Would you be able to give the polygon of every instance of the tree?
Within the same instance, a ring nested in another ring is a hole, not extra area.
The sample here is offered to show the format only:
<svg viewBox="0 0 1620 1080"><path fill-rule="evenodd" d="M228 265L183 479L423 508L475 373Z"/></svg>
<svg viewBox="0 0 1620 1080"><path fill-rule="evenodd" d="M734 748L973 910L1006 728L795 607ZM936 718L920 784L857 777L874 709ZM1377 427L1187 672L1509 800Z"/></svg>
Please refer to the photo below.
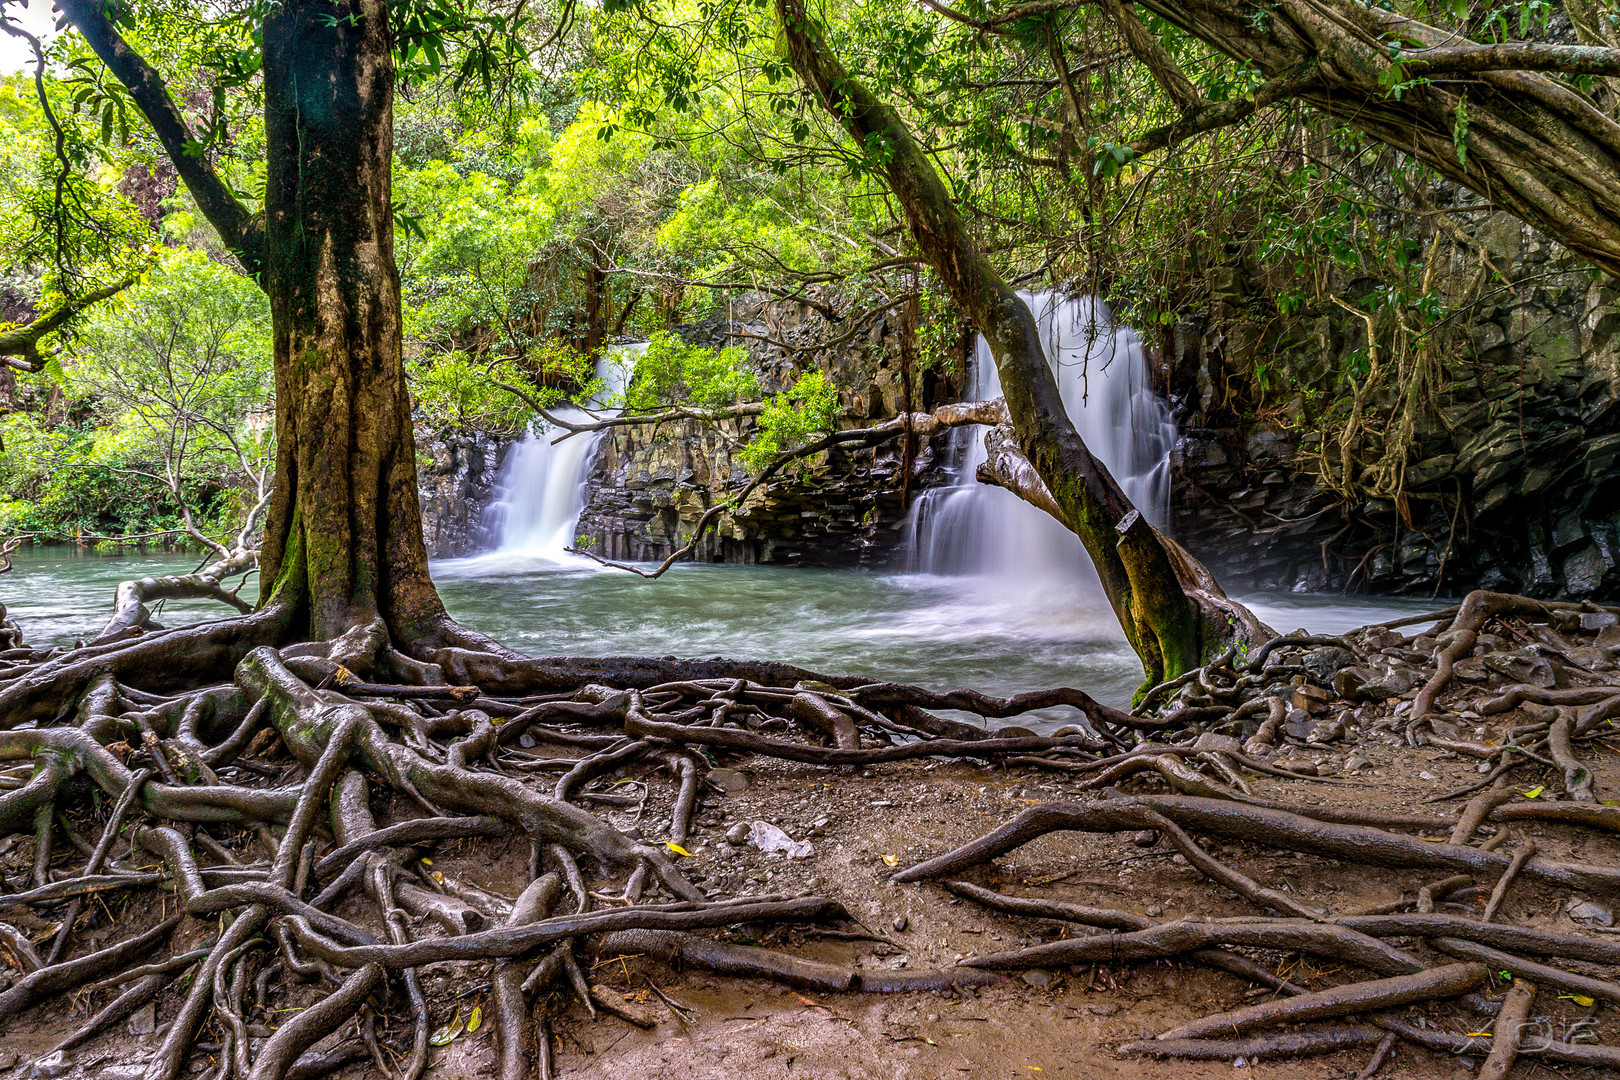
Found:
<svg viewBox="0 0 1620 1080"><path fill-rule="evenodd" d="M263 297L252 284L196 252L172 253L150 277L92 315L65 373L77 389L97 400L107 428L122 437L131 465L113 470L128 480L153 484L180 510L179 533L209 553L209 562L194 573L128 581L118 590L113 618L91 644L107 644L152 628L148 605L162 599L211 598L247 614L253 607L222 585L227 577L250 574L257 566L259 521L271 493L272 434L262 424L270 387L270 323ZM229 528L220 539L205 529L198 507L198 488L231 505L222 515Z"/></svg>
<svg viewBox="0 0 1620 1080"><path fill-rule="evenodd" d="M106 109L127 101L140 112L229 253L268 295L275 383L275 468L260 556L262 593L255 611L193 628L133 633L62 653L25 647L8 628L0 668L0 755L35 762L34 776L0 796L0 831L34 830L36 888L13 903L70 901L44 964L0 997L0 1016L138 961L176 925L174 919L65 965L84 889L133 887L132 876L98 874L130 812L152 819L127 835L166 864L187 918L235 914L206 953L180 961L198 968L147 1072L155 1080L178 1076L211 1009L222 1019L221 1073L280 1080L306 1050L356 1014L397 970L413 1017L407 1076L421 1076L430 1027L415 969L441 959L488 961L504 1080L523 1077L529 1026L513 956L556 947L531 980L572 971L573 939L604 929L685 929L837 914L825 899L711 904L677 867L702 771L692 744L845 767L936 754L1109 753L1179 720L1134 717L1066 688L997 699L967 691L945 694L762 662L520 658L449 620L428 575L418 507L392 197L392 99L402 70L474 79L522 56L489 45L531 32L522 3L503 13L381 0L289 0L254 11L253 34L230 21L201 19L207 54L222 59L212 91L263 85L264 207L253 208L216 161L228 110L213 108L203 132L135 46L140 11L90 0L59 0L63 11L119 86L90 88ZM800 0L775 2L791 66L854 143L834 156L884 180L908 220L917 249L994 347L1011 426L996 445L992 477L1057 515L1084 539L1150 677L1190 675L1243 618L1175 547L1145 524L1066 420L1028 311L983 251L905 119L845 70ZM487 910L408 881L401 844L513 830L531 842L531 885L483 932ZM636 757L665 766L679 782L666 848L632 838L568 801L582 782ZM288 972L333 972L338 988L255 1047L241 1018L253 944L273 920ZM80 880L49 882L55 816L91 789L113 806ZM502 769L498 749L531 731L587 751L547 795ZM987 733L930 711L962 710L997 719L1057 705L1081 711L1091 730L1052 738ZM277 787L219 774L268 728L305 769L301 784ZM198 867L213 828L265 842L269 865ZM380 908L389 942L325 907L346 887L360 886ZM624 909L591 913L579 856L621 880ZM825 746L726 725L738 707L820 733ZM1189 112L1204 109L1126 18L1121 31ZM431 815L379 829L369 803L373 786ZM413 942L404 910L436 917L451 936ZM1448 850L1448 869L1496 867L1506 855ZM1379 103L1397 135L1434 115ZM1442 669L1469 647L1483 617L1470 608L1471 629L1446 648ZM1168 818L1151 809L1113 822L1168 831ZM546 921L566 881L579 914ZM317 862L314 829L328 816L334 849ZM751 16L718 10L729 45ZM634 904L650 886L678 899L674 907ZM575 10L565 4L546 39L562 38ZM578 721L613 729L610 735L550 728ZM986 406L937 423L996 418ZM1581 164L1571 157L1561 168L1578 188ZM67 1044L106 1023L104 1010ZM910 416L879 435L914 431ZM1547 865L1514 859L1555 881ZM819 421L800 415L798 436Z"/></svg>

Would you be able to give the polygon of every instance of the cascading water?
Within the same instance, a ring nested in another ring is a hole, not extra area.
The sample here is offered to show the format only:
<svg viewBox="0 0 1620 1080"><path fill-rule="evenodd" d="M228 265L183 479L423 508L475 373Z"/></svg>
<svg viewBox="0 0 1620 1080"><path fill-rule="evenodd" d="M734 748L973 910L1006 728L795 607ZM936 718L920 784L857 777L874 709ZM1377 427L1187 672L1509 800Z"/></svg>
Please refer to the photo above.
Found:
<svg viewBox="0 0 1620 1080"><path fill-rule="evenodd" d="M549 427L531 432L508 452L497 479L495 496L483 515L483 532L495 554L520 556L561 563L575 559L565 550L575 545L575 527L584 505L589 471L604 432L581 434L553 443L559 432ZM624 390L645 343L611 347L597 364L596 375L605 384L594 400L604 401ZM560 420L581 424L605 415L603 409L570 407L549 410Z"/></svg>
<svg viewBox="0 0 1620 1080"><path fill-rule="evenodd" d="M1105 304L1097 298L1066 299L1053 292L1020 293L1036 319L1047 358L1053 365L1066 410L1088 447L1105 463L1135 506L1152 522L1161 526L1167 518L1170 486L1169 459L1176 432L1166 405L1154 394L1142 342L1133 329L1115 324ZM1095 581L1090 561L1077 538L1051 517L1004 490L977 482L976 469L985 460L984 427L957 430L953 484L925 492L912 507L908 528L907 569L913 573L994 578L1022 593L1036 592L1050 585ZM1001 395L998 373L983 337L978 339L969 380L971 397L984 401Z"/></svg>

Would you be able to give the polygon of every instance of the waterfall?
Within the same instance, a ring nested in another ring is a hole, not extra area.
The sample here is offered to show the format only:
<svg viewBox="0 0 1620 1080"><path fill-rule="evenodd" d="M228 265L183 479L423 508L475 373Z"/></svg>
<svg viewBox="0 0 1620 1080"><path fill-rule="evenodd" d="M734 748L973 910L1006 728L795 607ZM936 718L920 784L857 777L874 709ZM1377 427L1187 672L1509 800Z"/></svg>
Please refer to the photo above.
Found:
<svg viewBox="0 0 1620 1080"><path fill-rule="evenodd" d="M495 553L537 558L560 564L574 559L565 549L575 546L575 527L584 505L590 468L605 431L581 434L553 443L559 431L546 424L541 430L532 430L506 454L496 481L495 496L483 513L483 533ZM645 343L611 347L598 362L595 374L605 385L585 408L570 406L549 410L559 420L582 424L611 413L590 406L596 401L610 401L625 388Z"/></svg>
<svg viewBox="0 0 1620 1080"><path fill-rule="evenodd" d="M1048 361L1053 364L1065 408L1089 449L1104 462L1135 506L1153 523L1162 527L1168 515L1170 486L1169 459L1176 433L1167 406L1154 394L1142 341L1132 328L1115 324L1105 304L1098 298L1066 299L1053 292L1020 292L1036 319ZM976 470L986 457L983 426L954 431L952 484L925 492L913 505L907 527L906 569L915 573L992 578L1021 592L1032 593L1053 586L1095 581L1090 560L1077 538L1050 516L1004 490L977 482ZM998 372L984 338L978 338L969 379L969 398L983 400L1001 396Z"/></svg>

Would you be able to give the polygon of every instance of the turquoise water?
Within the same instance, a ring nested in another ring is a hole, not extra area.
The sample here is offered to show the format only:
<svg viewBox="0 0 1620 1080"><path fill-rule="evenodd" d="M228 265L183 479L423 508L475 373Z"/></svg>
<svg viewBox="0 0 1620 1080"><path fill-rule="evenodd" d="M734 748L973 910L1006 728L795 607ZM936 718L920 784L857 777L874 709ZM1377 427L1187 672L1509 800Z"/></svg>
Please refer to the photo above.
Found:
<svg viewBox="0 0 1620 1080"><path fill-rule="evenodd" d="M857 571L711 565L683 565L652 581L583 561L559 564L541 559L493 555L434 563L434 576L454 618L530 655L722 656L780 660L831 673L863 674L945 690L967 686L1001 694L1055 685L1076 686L1111 704L1124 703L1141 678L1141 670L1100 594L1083 586L1058 589L1037 579L1022 588L1015 577L970 578ZM108 615L116 583L130 577L191 571L196 557L157 553L102 555L57 548L18 554L13 572L0 576L0 597L32 643L64 645L95 633ZM1391 599L1267 595L1242 598L1276 629L1329 633L1436 606L1428 602ZM193 601L167 606L157 618L173 626L225 613L221 605Z"/></svg>

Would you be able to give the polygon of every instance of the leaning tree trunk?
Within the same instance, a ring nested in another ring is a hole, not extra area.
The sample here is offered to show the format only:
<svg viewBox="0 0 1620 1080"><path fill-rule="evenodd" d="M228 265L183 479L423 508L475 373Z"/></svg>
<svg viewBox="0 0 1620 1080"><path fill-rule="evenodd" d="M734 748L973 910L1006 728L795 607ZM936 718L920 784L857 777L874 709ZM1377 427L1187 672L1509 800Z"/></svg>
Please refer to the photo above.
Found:
<svg viewBox="0 0 1620 1080"><path fill-rule="evenodd" d="M278 454L274 495L268 510L261 569L264 604L288 603L307 615L307 635L315 640L331 640L356 627L381 624L398 640L412 640L443 618L444 611L430 579L420 522L410 401L403 367L400 285L394 255L390 181L394 75L386 0L287 0L272 9L263 26L267 167L264 286L270 298L274 330Z"/></svg>
<svg viewBox="0 0 1620 1080"><path fill-rule="evenodd" d="M992 446L992 462L979 478L998 483L1052 513L1079 537L1093 560L1116 616L1143 664L1150 684L1194 668L1238 633L1264 632L1252 615L1224 597L1203 568L1141 518L1106 467L1088 449L1066 413L1031 312L978 249L944 184L898 114L850 76L811 22L801 0L776 0L776 10L788 56L798 76L856 141L881 158L881 170L906 215L920 251L941 278L954 301L970 315L986 339L996 362L1017 446Z"/></svg>

